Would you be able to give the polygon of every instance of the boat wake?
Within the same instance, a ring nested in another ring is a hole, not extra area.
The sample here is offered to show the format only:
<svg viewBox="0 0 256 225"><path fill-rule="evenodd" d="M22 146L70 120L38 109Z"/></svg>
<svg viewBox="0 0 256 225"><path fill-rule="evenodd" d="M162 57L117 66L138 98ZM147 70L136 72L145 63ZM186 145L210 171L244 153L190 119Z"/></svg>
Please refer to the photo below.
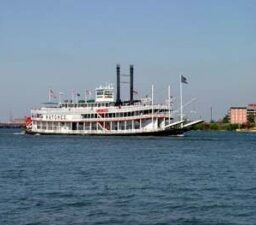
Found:
<svg viewBox="0 0 256 225"><path fill-rule="evenodd" d="M16 132L12 134L14 135L25 135L25 131L20 131L22 132Z"/></svg>

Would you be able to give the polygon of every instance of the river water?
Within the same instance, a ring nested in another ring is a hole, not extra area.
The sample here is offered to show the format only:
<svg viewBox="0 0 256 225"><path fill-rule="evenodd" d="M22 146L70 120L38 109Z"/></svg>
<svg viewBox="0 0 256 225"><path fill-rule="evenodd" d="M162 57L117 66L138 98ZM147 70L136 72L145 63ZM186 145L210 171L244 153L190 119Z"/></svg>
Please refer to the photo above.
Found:
<svg viewBox="0 0 256 225"><path fill-rule="evenodd" d="M29 136L23 135L17 130L2 130L0 132L0 224L6 225L23 224L31 225L52 224L56 225L63 224L128 224L175 224L186 225L207 224L212 225L219 224L256 225L256 134L228 132L191 132L182 137L86 137L64 136Z"/></svg>

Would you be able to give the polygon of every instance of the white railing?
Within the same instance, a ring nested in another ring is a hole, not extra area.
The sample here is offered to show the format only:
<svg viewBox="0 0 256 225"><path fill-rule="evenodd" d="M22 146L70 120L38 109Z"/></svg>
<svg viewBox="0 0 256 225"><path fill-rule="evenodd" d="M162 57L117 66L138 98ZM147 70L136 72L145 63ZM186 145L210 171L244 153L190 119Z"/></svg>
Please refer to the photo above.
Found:
<svg viewBox="0 0 256 225"><path fill-rule="evenodd" d="M49 134L77 134L81 135L102 134L134 134L138 133L155 132L165 130L162 128L155 128L151 129L141 128L142 129L137 129L115 130L76 130L58 130L40 129L34 129L33 131L35 132Z"/></svg>
<svg viewBox="0 0 256 225"><path fill-rule="evenodd" d="M147 110L151 110L153 106L149 105L138 105L140 106L134 105L130 105L128 106L121 106L99 107L95 107L81 108L83 107L77 108L48 108L32 109L31 112L32 113L38 114L51 113L59 114L64 113L94 113L98 110L96 109L108 109L108 113L114 113L116 112L121 113L134 111ZM160 110L163 109L168 109L168 105L158 104L156 105L154 105L154 109Z"/></svg>
<svg viewBox="0 0 256 225"><path fill-rule="evenodd" d="M123 117L109 117L85 118L76 119L78 118L73 119L67 118L66 118L62 120L60 119L51 119L37 118L33 118L34 121L41 121L60 122L100 122L107 121L105 122L118 121L133 120L148 119L152 119L152 114L148 114L144 115L131 116ZM154 119L155 118L158 118L169 117L168 113L156 113L158 114L153 114Z"/></svg>

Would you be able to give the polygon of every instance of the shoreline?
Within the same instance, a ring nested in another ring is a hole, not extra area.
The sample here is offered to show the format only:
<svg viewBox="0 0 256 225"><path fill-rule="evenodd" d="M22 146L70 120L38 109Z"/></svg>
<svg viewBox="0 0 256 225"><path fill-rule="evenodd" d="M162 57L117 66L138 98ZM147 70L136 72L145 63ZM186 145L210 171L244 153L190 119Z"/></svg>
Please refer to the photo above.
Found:
<svg viewBox="0 0 256 225"><path fill-rule="evenodd" d="M0 129L7 129L18 128L22 128L25 126L22 124L16 124L4 123L0 123Z"/></svg>

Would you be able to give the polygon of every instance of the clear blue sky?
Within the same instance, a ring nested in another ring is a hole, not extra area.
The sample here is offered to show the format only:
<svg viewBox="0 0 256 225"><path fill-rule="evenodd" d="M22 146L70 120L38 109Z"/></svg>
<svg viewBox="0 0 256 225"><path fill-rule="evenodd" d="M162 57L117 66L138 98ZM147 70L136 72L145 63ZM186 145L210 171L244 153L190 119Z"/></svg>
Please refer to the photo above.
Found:
<svg viewBox="0 0 256 225"><path fill-rule="evenodd" d="M129 64L135 64L135 86L141 96L150 93L151 83L155 84L156 98L163 99L167 92L167 85L171 83L173 96L179 96L179 75L183 74L188 77L189 85L184 86L184 95L185 101L197 96L195 108L204 118L209 121L210 107L213 107L214 119L219 119L224 115L230 106L244 106L256 100L256 0L218 0L214 1L198 0L140 0L121 1L117 0L23 0L0 0L0 120L8 120L10 111L15 118L28 114L30 109L47 100L48 88L65 92L66 96L70 96L72 89L77 90L82 93L85 88L92 89L98 85L108 82L115 82L115 63L120 63L125 74L128 70Z"/></svg>

